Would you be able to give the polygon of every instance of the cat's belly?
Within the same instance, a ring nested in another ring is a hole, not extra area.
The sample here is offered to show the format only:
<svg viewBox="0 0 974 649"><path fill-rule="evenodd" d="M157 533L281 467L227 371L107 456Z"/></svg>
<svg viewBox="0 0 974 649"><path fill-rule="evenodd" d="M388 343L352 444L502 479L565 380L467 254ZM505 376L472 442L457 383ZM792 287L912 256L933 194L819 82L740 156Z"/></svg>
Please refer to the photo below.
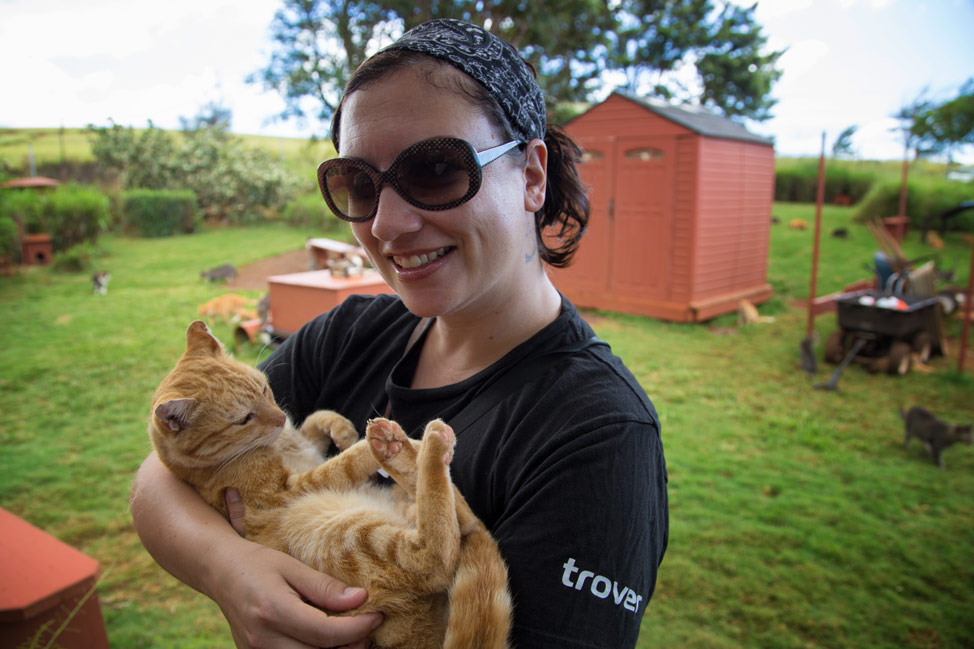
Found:
<svg viewBox="0 0 974 649"><path fill-rule="evenodd" d="M388 552L390 537L398 531L414 530L415 524L407 518L401 504L396 502L388 488L364 486L355 490L342 492L329 491L307 494L290 503L281 519L281 533L289 554L315 568L342 579L361 573L378 557L382 557Z"/></svg>

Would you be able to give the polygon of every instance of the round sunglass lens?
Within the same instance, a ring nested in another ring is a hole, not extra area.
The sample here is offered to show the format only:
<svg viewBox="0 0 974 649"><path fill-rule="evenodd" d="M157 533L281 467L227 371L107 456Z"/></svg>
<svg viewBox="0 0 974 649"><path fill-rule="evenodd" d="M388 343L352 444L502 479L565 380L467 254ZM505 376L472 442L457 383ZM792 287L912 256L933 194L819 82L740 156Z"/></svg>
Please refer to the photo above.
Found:
<svg viewBox="0 0 974 649"><path fill-rule="evenodd" d="M370 176L362 170L355 167L346 165L333 167L327 171L325 185L335 205L344 217L353 219L366 217L371 213L376 199L376 188Z"/></svg>
<svg viewBox="0 0 974 649"><path fill-rule="evenodd" d="M397 170L396 180L400 188L414 200L430 207L445 205L463 198L469 189L471 176L469 167L461 152L453 148L441 146L433 148L419 150L401 160Z"/></svg>

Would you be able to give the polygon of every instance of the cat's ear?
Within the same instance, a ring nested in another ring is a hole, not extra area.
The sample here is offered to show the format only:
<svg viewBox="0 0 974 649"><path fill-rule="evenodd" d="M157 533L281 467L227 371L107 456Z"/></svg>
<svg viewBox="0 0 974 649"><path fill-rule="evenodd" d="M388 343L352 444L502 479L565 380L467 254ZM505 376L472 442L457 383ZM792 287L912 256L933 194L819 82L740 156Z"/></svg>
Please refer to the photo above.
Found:
<svg viewBox="0 0 974 649"><path fill-rule="evenodd" d="M197 400L190 398L179 398L169 400L159 404L155 410L155 414L164 425L173 433L177 433L186 428L189 424L193 413L197 404Z"/></svg>
<svg viewBox="0 0 974 649"><path fill-rule="evenodd" d="M203 321L193 321L187 330L187 352L201 351L209 354L220 355L223 353L221 343L213 336L208 327Z"/></svg>

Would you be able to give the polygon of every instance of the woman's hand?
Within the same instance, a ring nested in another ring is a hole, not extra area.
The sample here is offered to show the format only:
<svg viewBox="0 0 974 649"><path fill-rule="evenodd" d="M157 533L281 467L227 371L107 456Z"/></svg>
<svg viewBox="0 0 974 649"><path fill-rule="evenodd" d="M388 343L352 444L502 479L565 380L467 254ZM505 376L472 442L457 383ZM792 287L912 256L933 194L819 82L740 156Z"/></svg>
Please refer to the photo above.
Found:
<svg viewBox="0 0 974 649"><path fill-rule="evenodd" d="M217 511L204 502L190 486L173 476L153 452L136 473L129 505L136 529L145 547L161 566L180 580L214 600L228 619L234 639L239 647L255 648L278 647L284 649L303 647L366 647L368 634L382 622L378 613L341 617L324 612L340 613L360 605L368 598L364 589L350 589L343 583L311 568L287 555L243 539Z"/></svg>
<svg viewBox="0 0 974 649"><path fill-rule="evenodd" d="M252 544L249 554L238 557L225 556L224 568L219 579L220 584L209 589L210 595L220 606L230 625L235 642L239 648L287 647L368 647L366 636L382 622L381 614L373 613L344 617L330 615L319 609L337 612L353 609L366 601L368 595L364 589L348 587L343 583L311 568L287 555L262 546Z"/></svg>

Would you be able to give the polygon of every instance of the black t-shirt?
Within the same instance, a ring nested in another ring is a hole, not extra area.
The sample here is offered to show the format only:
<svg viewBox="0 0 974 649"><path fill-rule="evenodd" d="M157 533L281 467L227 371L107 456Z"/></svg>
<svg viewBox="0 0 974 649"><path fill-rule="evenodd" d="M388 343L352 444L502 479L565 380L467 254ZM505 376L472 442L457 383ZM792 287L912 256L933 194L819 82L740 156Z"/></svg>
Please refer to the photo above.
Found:
<svg viewBox="0 0 974 649"><path fill-rule="evenodd" d="M518 649L561 647L634 647L643 613L652 594L668 538L668 513L665 465L657 415L645 393L621 361L604 345L592 345L577 353L550 355L551 363L458 434L450 475L476 515L489 527L508 565L515 617L511 643ZM595 334L566 299L559 318L489 368L460 383L436 389L409 389L422 337L404 357L406 344L419 321L395 295L372 297L354 296L293 334L262 366L279 403L297 423L316 409L332 409L344 414L363 432L368 419L383 415L391 398L391 415L410 435L419 436L428 420L441 417L448 423L479 398L499 376L529 358L582 341Z"/></svg>

